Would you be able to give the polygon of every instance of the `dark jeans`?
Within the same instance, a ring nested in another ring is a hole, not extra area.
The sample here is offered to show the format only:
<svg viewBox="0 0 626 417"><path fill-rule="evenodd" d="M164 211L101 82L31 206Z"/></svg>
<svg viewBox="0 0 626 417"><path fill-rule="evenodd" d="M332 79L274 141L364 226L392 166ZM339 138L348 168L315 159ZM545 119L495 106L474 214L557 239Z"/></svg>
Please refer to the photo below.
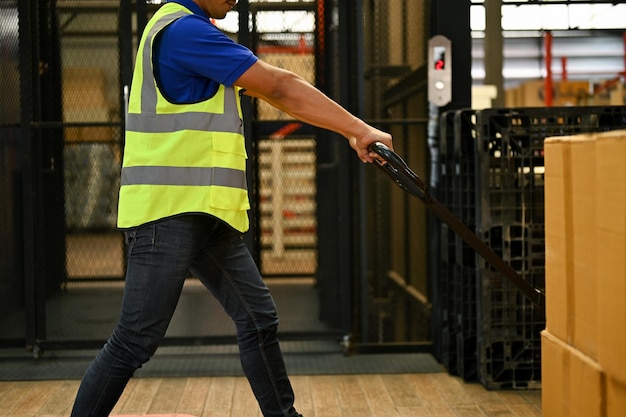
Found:
<svg viewBox="0 0 626 417"><path fill-rule="evenodd" d="M154 353L165 333L179 299L185 279L190 272L198 278L221 304L236 325L240 357L244 372L250 383L264 416L298 416L293 406L294 396L286 371L277 336L278 317L273 299L243 241L240 233L214 218L203 215L186 215L143 226L126 232L128 259L125 288L119 322L108 341L86 371L80 386L71 417L103 417L108 416L135 370L147 362Z"/></svg>

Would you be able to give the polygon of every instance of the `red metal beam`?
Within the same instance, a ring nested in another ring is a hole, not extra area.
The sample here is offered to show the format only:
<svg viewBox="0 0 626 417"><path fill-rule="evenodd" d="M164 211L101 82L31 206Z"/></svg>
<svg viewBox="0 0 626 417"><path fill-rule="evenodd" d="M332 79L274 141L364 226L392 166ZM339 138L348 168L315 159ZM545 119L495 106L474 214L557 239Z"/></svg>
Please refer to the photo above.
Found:
<svg viewBox="0 0 626 417"><path fill-rule="evenodd" d="M551 107L553 100L553 87L552 64L552 35L550 31L547 31L544 36L545 52L546 69L545 90L544 99L546 107Z"/></svg>

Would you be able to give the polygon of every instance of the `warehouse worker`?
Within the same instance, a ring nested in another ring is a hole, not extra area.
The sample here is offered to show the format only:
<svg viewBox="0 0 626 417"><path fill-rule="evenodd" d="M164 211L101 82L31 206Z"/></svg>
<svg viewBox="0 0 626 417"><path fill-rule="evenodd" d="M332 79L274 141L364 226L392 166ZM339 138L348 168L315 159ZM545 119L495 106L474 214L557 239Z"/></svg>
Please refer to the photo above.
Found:
<svg viewBox="0 0 626 417"><path fill-rule="evenodd" d="M120 319L110 338L84 374L75 402L71 417L107 417L135 371L150 359L163 337L173 314L187 276L191 273L214 295L235 323L242 367L264 416L299 416L294 407L294 396L277 338L278 320L275 303L242 239L242 233L248 229L248 198L245 177L246 153L241 119L240 92L262 99L301 121L342 134L363 162L372 162L375 155L368 151L368 145L377 140L392 148L391 137L356 118L297 75L262 62L247 49L235 43L213 25L209 19L222 19L235 5L237 0L174 0L162 6L147 24L138 50L129 100L117 226L124 229L128 255L125 288Z"/></svg>

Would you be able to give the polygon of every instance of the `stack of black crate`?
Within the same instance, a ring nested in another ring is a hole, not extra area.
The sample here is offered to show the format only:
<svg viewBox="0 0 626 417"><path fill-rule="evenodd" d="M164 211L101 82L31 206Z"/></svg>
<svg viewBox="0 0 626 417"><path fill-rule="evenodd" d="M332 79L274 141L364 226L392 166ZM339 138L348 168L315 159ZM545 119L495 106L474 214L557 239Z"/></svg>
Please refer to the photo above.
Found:
<svg viewBox="0 0 626 417"><path fill-rule="evenodd" d="M441 334L436 345L436 356L451 374L462 376L465 381L477 379L476 340L476 258L472 249L467 245L444 223L440 223L439 234L440 243L439 276L434 280L439 307L434 313L434 317L442 317L436 322L435 333ZM473 145L475 112L471 110L457 110L443 113L440 119L440 176L437 197L449 210L473 231L475 230L475 167Z"/></svg>
<svg viewBox="0 0 626 417"><path fill-rule="evenodd" d="M456 352L459 374L466 381L476 380L478 371L476 354L477 302L476 292L477 278L476 264L477 258L475 253L460 237L455 235L455 286L456 290L455 303L457 307L456 321L457 325L456 335L457 341L457 348ZM455 197L459 208L457 217L474 233L476 229L476 170L474 144L477 133L475 129L475 112L471 110L460 110L455 112L455 142L454 149Z"/></svg>
<svg viewBox="0 0 626 417"><path fill-rule="evenodd" d="M626 106L598 107L520 108L451 111L443 114L440 119L441 143L441 176L438 197L451 211L536 289L544 290L545 264L544 213L544 175L543 142L548 137L613 130L626 127ZM489 389L524 389L541 387L541 352L540 333L545 327L545 319L517 288L481 258L463 241L442 225L440 230L441 236L439 276L435 280L440 307L434 314L446 318L438 320L441 326L434 331L441 333L436 351L443 364L451 374L458 375L467 381L478 380Z"/></svg>
<svg viewBox="0 0 626 417"><path fill-rule="evenodd" d="M477 203L476 234L535 288L544 290L545 260L543 185L543 142L546 137L562 134L569 128L563 118L550 116L557 109L490 109L476 113L476 128L478 132L475 149ZM487 388L531 388L539 385L541 380L541 349L540 332L545 326L545 319L517 289L480 258L477 263L477 304L479 316L477 346L480 379Z"/></svg>
<svg viewBox="0 0 626 417"><path fill-rule="evenodd" d="M454 242L452 234L444 223L437 223L435 231L438 235L439 249L436 260L438 264L434 284L433 315L435 356L451 374L457 374L456 361L456 355L451 354L455 349L455 339L452 327L451 311L453 307L451 298L453 279L451 260L454 254ZM441 115L439 130L440 135L439 158L439 178L435 192L438 199L449 203L449 210L455 211L451 204L453 197L453 176L448 169L451 150L454 140L454 133L453 112L448 112Z"/></svg>

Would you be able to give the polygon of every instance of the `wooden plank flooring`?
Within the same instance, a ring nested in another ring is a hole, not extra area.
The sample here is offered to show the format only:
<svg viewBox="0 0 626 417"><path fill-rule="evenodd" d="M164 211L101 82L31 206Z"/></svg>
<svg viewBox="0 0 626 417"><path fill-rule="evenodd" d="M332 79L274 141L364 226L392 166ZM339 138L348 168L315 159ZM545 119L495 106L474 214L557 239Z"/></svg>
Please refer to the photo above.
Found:
<svg viewBox="0 0 626 417"><path fill-rule="evenodd" d="M420 417L529 416L541 416L541 390L517 391L489 391L477 383L467 384L458 378L445 373L415 374L305 376L292 376L291 380L297 396L296 407L304 417ZM188 414L199 417L252 417L261 415L247 382L243 377L203 377L199 378L140 378L132 379L112 414ZM0 417L39 417L68 416L80 381L28 381L0 382Z"/></svg>

